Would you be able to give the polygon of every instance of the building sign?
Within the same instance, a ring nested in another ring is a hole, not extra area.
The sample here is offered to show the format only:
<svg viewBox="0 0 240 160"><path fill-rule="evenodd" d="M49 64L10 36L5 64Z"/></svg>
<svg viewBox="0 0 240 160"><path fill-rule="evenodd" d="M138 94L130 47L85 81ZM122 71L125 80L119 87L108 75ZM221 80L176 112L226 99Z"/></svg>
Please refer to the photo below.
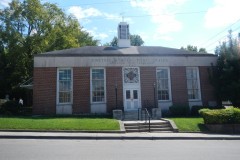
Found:
<svg viewBox="0 0 240 160"><path fill-rule="evenodd" d="M201 57L194 56L190 57L186 56L152 56L118 56L120 57L115 56L109 57L105 56L105 57L101 56L97 57L96 56L90 57L74 57L68 56L70 57L35 57L34 60L34 66L37 67L108 67L112 66L129 67L153 66L205 66L209 66L212 64L210 63L215 64L217 60L217 57L212 57L214 56L208 57Z"/></svg>
<svg viewBox="0 0 240 160"><path fill-rule="evenodd" d="M158 57L152 58L154 57L96 57L98 58L92 57L94 58L89 59L92 66L103 66L101 65L108 66L138 66L159 65L159 63L167 63L168 61L168 59L166 58Z"/></svg>

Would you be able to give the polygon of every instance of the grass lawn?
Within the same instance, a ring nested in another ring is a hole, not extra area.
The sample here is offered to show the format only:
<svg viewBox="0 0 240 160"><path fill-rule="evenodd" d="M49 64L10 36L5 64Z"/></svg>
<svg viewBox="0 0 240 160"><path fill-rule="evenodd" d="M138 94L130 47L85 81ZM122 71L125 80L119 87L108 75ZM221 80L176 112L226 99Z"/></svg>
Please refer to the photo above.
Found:
<svg viewBox="0 0 240 160"><path fill-rule="evenodd" d="M177 126L180 132L182 131L185 132L201 132L199 131L203 132L208 130L207 129L204 125L203 118L199 117L183 117L179 118L167 118L173 120Z"/></svg>
<svg viewBox="0 0 240 160"><path fill-rule="evenodd" d="M118 121L113 119L107 118L89 118L69 117L0 117L0 129L4 129L29 130L80 130L88 130L88 131L92 130L96 131L107 130L119 130L119 125Z"/></svg>

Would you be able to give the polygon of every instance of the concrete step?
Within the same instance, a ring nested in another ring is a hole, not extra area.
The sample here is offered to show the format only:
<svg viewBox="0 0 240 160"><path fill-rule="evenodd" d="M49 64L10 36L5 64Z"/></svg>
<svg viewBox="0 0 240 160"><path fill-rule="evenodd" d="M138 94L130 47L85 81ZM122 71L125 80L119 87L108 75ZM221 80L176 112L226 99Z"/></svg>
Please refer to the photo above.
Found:
<svg viewBox="0 0 240 160"><path fill-rule="evenodd" d="M128 122L124 122L124 124L126 132L149 132L149 126L148 122L142 121L126 121ZM167 121L160 121L162 120L156 121L152 120L150 126L150 132L173 132L173 130L170 123Z"/></svg>
<svg viewBox="0 0 240 160"><path fill-rule="evenodd" d="M150 126L148 125L141 125L137 126L138 125L134 126L125 126L125 129L138 129L141 128L139 129L143 128L147 128ZM166 124L167 125L150 125L151 128L167 128L170 126Z"/></svg>
<svg viewBox="0 0 240 160"><path fill-rule="evenodd" d="M145 118L145 114L146 113L142 112L142 116L141 114L139 115L138 116L138 111L125 111L124 114L124 120L138 120L138 118L141 119L141 118L144 119Z"/></svg>
<svg viewBox="0 0 240 160"><path fill-rule="evenodd" d="M124 115L124 120L128 120L126 121L131 120L138 120L138 115Z"/></svg>
<svg viewBox="0 0 240 160"><path fill-rule="evenodd" d="M152 128L151 127L150 132L172 132L172 130L169 126L168 128L158 128L154 129ZM149 129L147 128L143 128L141 129L131 129L125 130L128 132L149 132Z"/></svg>
<svg viewBox="0 0 240 160"><path fill-rule="evenodd" d="M141 122L137 122L137 123L133 121L134 122L126 122L124 123L126 127L127 126L135 126L136 124L141 125L148 125L148 120L147 122L143 121ZM169 125L169 122L164 121L162 122L154 122L154 120L151 120L151 124L152 126L157 125Z"/></svg>

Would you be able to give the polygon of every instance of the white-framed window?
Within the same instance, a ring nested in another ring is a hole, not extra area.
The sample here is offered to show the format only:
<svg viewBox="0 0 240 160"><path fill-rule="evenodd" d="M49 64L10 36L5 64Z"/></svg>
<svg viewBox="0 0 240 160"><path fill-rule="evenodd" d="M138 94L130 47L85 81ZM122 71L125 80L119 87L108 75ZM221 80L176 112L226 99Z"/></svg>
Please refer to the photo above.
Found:
<svg viewBox="0 0 240 160"><path fill-rule="evenodd" d="M171 100L171 92L170 75L170 69L167 67L159 67L158 69L157 67L156 73L157 77L156 75L157 81L157 94L158 100L163 101L167 101Z"/></svg>
<svg viewBox="0 0 240 160"><path fill-rule="evenodd" d="M106 100L105 82L105 69L103 68L92 68L91 71L91 102L94 103L104 103Z"/></svg>
<svg viewBox="0 0 240 160"><path fill-rule="evenodd" d="M68 104L72 103L72 68L58 68L57 77L57 103L60 104Z"/></svg>
<svg viewBox="0 0 240 160"><path fill-rule="evenodd" d="M201 98L200 87L199 76L199 72L198 67L186 67L186 72L187 82L188 98L190 100L200 100Z"/></svg>

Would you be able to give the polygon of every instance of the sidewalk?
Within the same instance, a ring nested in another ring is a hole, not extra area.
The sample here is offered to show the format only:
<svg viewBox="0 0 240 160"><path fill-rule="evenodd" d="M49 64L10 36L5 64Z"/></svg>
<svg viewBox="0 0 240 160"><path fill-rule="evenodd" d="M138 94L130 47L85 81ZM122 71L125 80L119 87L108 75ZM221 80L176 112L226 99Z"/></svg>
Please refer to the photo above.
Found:
<svg viewBox="0 0 240 160"><path fill-rule="evenodd" d="M2 131L4 132L0 132L0 139L69 139L90 140L240 140L240 135L218 134L193 133L150 133L146 132L142 133L85 133L53 132L10 132L6 131L6 132Z"/></svg>

